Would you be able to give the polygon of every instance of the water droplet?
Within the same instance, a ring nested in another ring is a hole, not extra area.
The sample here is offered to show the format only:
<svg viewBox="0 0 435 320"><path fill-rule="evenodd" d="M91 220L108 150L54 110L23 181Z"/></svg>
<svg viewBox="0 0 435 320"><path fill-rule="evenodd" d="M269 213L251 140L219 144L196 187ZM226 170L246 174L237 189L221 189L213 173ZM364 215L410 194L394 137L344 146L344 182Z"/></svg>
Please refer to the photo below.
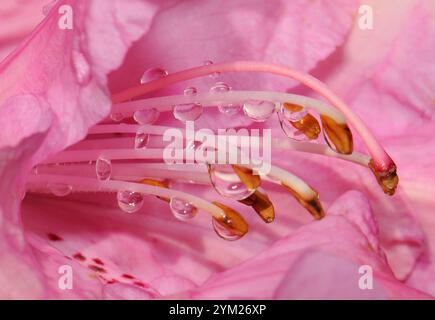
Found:
<svg viewBox="0 0 435 320"><path fill-rule="evenodd" d="M237 104L221 104L223 105L218 105L218 110L223 114L227 116L233 116L237 114L241 109L241 105Z"/></svg>
<svg viewBox="0 0 435 320"><path fill-rule="evenodd" d="M301 131L295 128L289 121L280 119L280 121L282 129L286 135L288 137L294 140L299 141L305 141L309 140L307 136Z"/></svg>
<svg viewBox="0 0 435 320"><path fill-rule="evenodd" d="M214 230L218 235L220 237L224 239L229 241L233 241L237 240L241 238L241 235L235 233L230 229L226 227L217 220L218 219L212 218L212 223Z"/></svg>
<svg viewBox="0 0 435 320"><path fill-rule="evenodd" d="M134 113L133 117L136 122L142 125L152 124L157 120L159 116L159 112L154 108L149 109L139 110Z"/></svg>
<svg viewBox="0 0 435 320"><path fill-rule="evenodd" d="M72 186L67 184L61 183L49 183L47 186L51 193L56 196L61 197L67 196L67 195L71 193L72 189Z"/></svg>
<svg viewBox="0 0 435 320"><path fill-rule="evenodd" d="M182 221L186 221L193 218L195 216L197 212L197 208L190 203L178 198L174 197L170 199L170 208L175 218Z"/></svg>
<svg viewBox="0 0 435 320"><path fill-rule="evenodd" d="M118 191L117 196L118 204L121 210L128 213L132 213L136 212L142 208L143 207L144 199L143 195L141 193L125 190L127 191Z"/></svg>
<svg viewBox="0 0 435 320"><path fill-rule="evenodd" d="M197 103L185 103L187 104L183 104L177 105L173 107L173 111L174 117L178 120L185 122L186 121L193 121L197 119L201 116L203 111L203 107L201 104ZM184 90L184 95L187 96L195 96L197 93L197 89L194 87L189 87Z"/></svg>
<svg viewBox="0 0 435 320"><path fill-rule="evenodd" d="M97 178L101 181L105 181L110 179L112 173L112 169L111 160L107 159L103 157L99 157L96 162L96 172Z"/></svg>
<svg viewBox="0 0 435 320"><path fill-rule="evenodd" d="M232 116L236 114L240 111L242 105L238 104L232 104L234 103L227 104L223 103L219 103L218 105L218 109L221 113L226 115L228 116ZM221 93L229 92L231 89L229 85L223 82L217 82L215 85L210 88L210 92L218 94Z"/></svg>
<svg viewBox="0 0 435 320"><path fill-rule="evenodd" d="M285 134L290 138L297 141L308 141L309 139L303 132L295 127L294 123L301 121L308 113L304 108L294 109L296 108L290 109L287 104L282 104L282 105L278 114L281 127Z"/></svg>
<svg viewBox="0 0 435 320"><path fill-rule="evenodd" d="M193 96L197 94L197 90L196 87L189 87L185 89L183 93L184 93L185 96Z"/></svg>
<svg viewBox="0 0 435 320"><path fill-rule="evenodd" d="M272 116L275 111L276 107L275 103L271 101L250 100L243 103L243 110L246 115L252 120L256 122L263 122L267 120Z"/></svg>
<svg viewBox="0 0 435 320"><path fill-rule="evenodd" d="M112 113L110 116L110 117L113 121L118 122L122 121L124 119L124 115L122 113L118 113L118 112L116 113Z"/></svg>
<svg viewBox="0 0 435 320"><path fill-rule="evenodd" d="M224 93L230 91L231 89L229 85L223 82L217 82L215 85L210 88L210 92L213 93Z"/></svg>
<svg viewBox="0 0 435 320"><path fill-rule="evenodd" d="M202 115L203 111L203 107L201 104L195 103L189 103L187 104L183 104L174 106L173 111L174 116L176 119L184 122L189 121L193 121L197 119Z"/></svg>
<svg viewBox="0 0 435 320"><path fill-rule="evenodd" d="M286 103L282 104L280 108L280 112L281 112L283 117L290 121L296 122L302 120L308 113L307 109L301 106Z"/></svg>
<svg viewBox="0 0 435 320"><path fill-rule="evenodd" d="M217 79L220 75L220 73L219 72L215 72L211 74L210 73L210 77L214 79ZM213 61L209 60L206 60L204 63L205 66L209 66L214 64Z"/></svg>
<svg viewBox="0 0 435 320"><path fill-rule="evenodd" d="M47 16L56 3L57 1L58 0L53 0L51 1L45 5L43 6L42 11L43 15L46 16Z"/></svg>
<svg viewBox="0 0 435 320"><path fill-rule="evenodd" d="M79 84L85 85L90 81L91 75L91 69L89 64L84 54L77 50L73 50L71 55L72 63L74 70L75 70L76 78Z"/></svg>
<svg viewBox="0 0 435 320"><path fill-rule="evenodd" d="M168 71L164 69L160 68L156 67L158 68L151 68L146 70L142 76L140 80L141 85L142 84L155 80L165 77L168 75Z"/></svg>
<svg viewBox="0 0 435 320"><path fill-rule="evenodd" d="M209 173L212 184L218 193L224 196L231 198L235 200L242 200L248 197L254 193L256 189L249 190L246 185L242 182L240 178L235 172L232 165L209 165Z"/></svg>
<svg viewBox="0 0 435 320"><path fill-rule="evenodd" d="M141 149L146 148L147 145L149 141L149 134L146 133L139 129L136 134L135 139L135 148L137 149Z"/></svg>

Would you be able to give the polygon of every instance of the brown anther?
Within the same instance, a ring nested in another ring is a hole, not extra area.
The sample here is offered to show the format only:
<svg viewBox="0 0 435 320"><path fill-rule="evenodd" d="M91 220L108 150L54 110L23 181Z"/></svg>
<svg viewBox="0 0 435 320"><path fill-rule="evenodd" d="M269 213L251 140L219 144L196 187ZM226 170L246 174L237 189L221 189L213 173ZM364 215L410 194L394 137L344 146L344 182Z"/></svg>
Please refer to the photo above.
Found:
<svg viewBox="0 0 435 320"><path fill-rule="evenodd" d="M290 187L283 183L282 184L296 199L304 208L306 208L315 219L318 220L322 219L325 215L325 213L321 204L319 200L319 195L317 194L313 197L307 198L299 194L294 190Z"/></svg>
<svg viewBox="0 0 435 320"><path fill-rule="evenodd" d="M165 188L169 188L169 186L167 182L165 181L160 181L146 178L142 180L141 179L140 183L148 185L160 187ZM170 199L169 198L157 196L157 198L158 198L169 203L170 201Z"/></svg>
<svg viewBox="0 0 435 320"><path fill-rule="evenodd" d="M288 121L292 126L302 132L308 139L313 140L317 139L321 131L321 128L319 123L315 117L308 113L301 120L297 121ZM292 112L298 112L304 109L301 106L289 103L283 103L283 107Z"/></svg>
<svg viewBox="0 0 435 320"><path fill-rule="evenodd" d="M373 160L370 160L369 164L368 165L371 170L375 176L378 183L381 187L384 193L391 196L394 195L395 192L399 182L399 179L397 173L397 168L394 164L389 170L382 172L380 172L376 169L375 164Z"/></svg>
<svg viewBox="0 0 435 320"><path fill-rule="evenodd" d="M292 112L297 112L302 111L304 107L302 106L291 103L286 102L286 103L283 104L283 107L289 111Z"/></svg>
<svg viewBox="0 0 435 320"><path fill-rule="evenodd" d="M215 205L224 211L224 216L217 217L213 217L221 226L225 228L233 234L241 237L245 235L248 231L248 224L240 214L231 208L224 205L218 202L213 202L214 206Z"/></svg>
<svg viewBox="0 0 435 320"><path fill-rule="evenodd" d="M232 165L232 167L234 171L243 183L244 183L248 190L255 190L259 187L261 183L261 179L259 175L254 175L252 169L236 165Z"/></svg>
<svg viewBox="0 0 435 320"><path fill-rule="evenodd" d="M253 194L243 200L239 200L239 202L252 207L263 220L264 222L269 223L273 222L275 217L275 213L273 205L266 193L259 190L256 190Z"/></svg>
<svg viewBox="0 0 435 320"><path fill-rule="evenodd" d="M325 139L329 146L334 150L339 153L344 154L351 154L353 151L353 140L352 133L350 129L346 123L338 123L330 117L325 115L320 115L321 119L324 130Z"/></svg>

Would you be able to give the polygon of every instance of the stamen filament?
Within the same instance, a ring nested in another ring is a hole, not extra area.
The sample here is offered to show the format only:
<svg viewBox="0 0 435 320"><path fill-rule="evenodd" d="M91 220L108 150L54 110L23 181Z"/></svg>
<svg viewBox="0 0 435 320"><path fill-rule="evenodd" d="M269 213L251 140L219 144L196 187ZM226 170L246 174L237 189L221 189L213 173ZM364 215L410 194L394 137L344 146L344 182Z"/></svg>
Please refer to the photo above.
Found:
<svg viewBox="0 0 435 320"><path fill-rule="evenodd" d="M126 116L130 116L136 111L154 108L160 112L167 111L172 111L172 106L182 104L197 103L201 104L205 107L217 107L218 104L225 103L242 103L248 100L253 100L272 101L278 103L291 103L300 105L313 110L320 114L326 115L341 123L346 123L345 117L341 113L324 102L319 100L304 96L286 93L258 91L232 91L217 93L206 93L188 96L182 95L164 96L144 99L114 104L112 107L112 113L120 113Z"/></svg>
<svg viewBox="0 0 435 320"><path fill-rule="evenodd" d="M272 138L272 148L297 151L328 156L345 160L367 167L370 160L368 156L355 152L349 155L337 153L332 150L328 146L316 143L295 141L290 139ZM139 130L142 132L153 135L163 135L168 130L172 128L170 127L151 125L109 124L107 125L97 125L89 129L89 134L125 133L135 133ZM185 135L185 129L179 128L180 131ZM210 138L214 136L205 135ZM232 135L228 135L228 137L232 137ZM104 144L104 141L100 142ZM195 140L201 142L203 141Z"/></svg>
<svg viewBox="0 0 435 320"><path fill-rule="evenodd" d="M115 192L127 190L144 194L152 195L164 198L169 198L174 197L182 199L207 212L217 219L222 219L226 217L224 211L219 207L207 201L193 195L181 191L154 186L145 184L111 180L105 181L101 181L96 179L59 175L51 175L39 174L37 175L31 175L28 180L28 188L31 193L34 189L39 193L41 188L46 189L47 184L54 183L58 183L63 184L67 181L72 187L75 192Z"/></svg>
<svg viewBox="0 0 435 320"><path fill-rule="evenodd" d="M194 164L169 165L162 163L111 163L112 170L111 177L114 180L120 180L136 182L141 181L144 177L151 178L165 179L189 182L199 184L210 185L210 180L206 166L202 164ZM61 175L95 178L95 163L90 164L86 163L72 163L65 165L38 165L38 174Z"/></svg>
<svg viewBox="0 0 435 320"><path fill-rule="evenodd" d="M98 157L103 156L113 161L116 160L132 160L130 159L143 160L161 160L163 157L163 149L147 149L143 150L121 149L108 149L104 150L90 150L64 151L50 158L45 164L52 163L60 163L83 162L95 161ZM304 194L309 197L314 191L301 179L285 170L275 166L271 165L270 173L268 174L272 179L284 181L286 185L290 185L295 190L299 193ZM252 166L247 164L242 166L252 169L256 169Z"/></svg>
<svg viewBox="0 0 435 320"><path fill-rule="evenodd" d="M373 160L374 169L379 172L386 172L395 167L394 163L391 158L358 116L334 93L323 83L319 80L308 74L283 66L254 61L236 61L236 62L213 64L194 68L170 74L166 77L133 87L113 95L112 100L114 104L126 101L179 82L215 73L236 72L265 72L288 77L297 80L306 85L321 95L335 107L343 113L346 118L359 134L364 142Z"/></svg>

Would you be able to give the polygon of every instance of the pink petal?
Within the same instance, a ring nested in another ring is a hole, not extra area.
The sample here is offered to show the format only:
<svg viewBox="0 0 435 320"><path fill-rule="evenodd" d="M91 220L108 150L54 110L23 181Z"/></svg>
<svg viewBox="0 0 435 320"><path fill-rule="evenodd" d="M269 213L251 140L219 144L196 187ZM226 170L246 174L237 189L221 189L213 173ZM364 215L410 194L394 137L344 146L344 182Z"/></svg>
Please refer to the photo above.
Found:
<svg viewBox="0 0 435 320"><path fill-rule="evenodd" d="M432 117L434 101L433 90L435 83L435 68L432 62L435 51L432 40L435 35L435 9L431 3L413 0L399 3L388 1L366 1L365 3L373 8L374 18L373 30L361 30L356 22L348 41L334 56L323 64L315 73L324 80L345 99L379 137L406 134L408 126L412 123L419 123ZM378 121L381 113L383 121Z"/></svg>
<svg viewBox="0 0 435 320"><path fill-rule="evenodd" d="M378 244L375 222L366 198L359 192L349 192L336 201L329 211L327 216L324 220L306 225L291 235L277 242L267 250L239 266L213 277L197 290L192 293L192 297L211 299L252 298L269 299L273 297L280 298L355 298L359 299L372 298L429 298L429 296L408 287L395 279ZM358 286L359 276L358 270L361 265L368 265L373 268L374 280L374 290L361 290Z"/></svg>
<svg viewBox="0 0 435 320"><path fill-rule="evenodd" d="M321 78L346 100L383 142L388 143L388 137L395 138L387 150L397 162L399 175L402 180L401 172L416 168L400 162L401 149L410 147L405 143L407 135L417 135L421 132L419 127L433 118L433 88L435 84L435 71L432 61L435 54L435 48L428 39L433 39L435 35L434 15L435 9L430 2L410 1L397 3L373 1L369 1L365 3L373 9L374 17L374 30L362 30L355 24L347 42L331 57L324 62L314 71L314 75ZM398 195L391 199L387 199L378 193L373 179L363 173L354 176L341 168L336 173L346 172L345 184L356 182L364 184L364 192L369 195L380 226L381 243L386 251L389 261L397 277L404 280L409 276L421 254L425 251L424 238L421 227L416 219L415 200L407 195L406 189L399 190ZM426 139L423 135L416 139Z"/></svg>
<svg viewBox="0 0 435 320"><path fill-rule="evenodd" d="M19 48L0 64L0 107L2 111L0 123L6 130L1 133L0 146L3 161L0 168L2 197L0 204L2 211L2 225L4 249L5 273L10 261L15 261L10 252L19 250L23 267L17 271L32 267L36 274L38 269L31 265L33 260L28 256L29 251L24 242L20 227L19 204L26 174L35 163L84 137L89 126L101 120L109 111L111 103L105 86L107 73L119 66L130 44L146 30L155 11L154 6L138 1L131 1L127 4L120 1L87 1L82 3L65 1L56 5L70 4L74 14L74 30L61 30L58 26L59 15L55 7L45 20ZM93 14L109 15L114 12L120 12L126 20L113 18L115 23L106 25L103 29L91 23ZM104 60L108 51L112 53L110 61ZM8 290L1 288L0 296L6 295ZM43 287L30 281L27 286ZM27 295L34 293L25 289ZM94 39L97 33L100 40ZM95 63L102 60L106 63Z"/></svg>
<svg viewBox="0 0 435 320"><path fill-rule="evenodd" d="M4 0L0 9L0 19L2 22L2 27L0 31L0 61L12 51L24 37L28 35L36 25L38 23L43 19L42 8L48 1L46 0L22 0L18 1L14 0Z"/></svg>
<svg viewBox="0 0 435 320"><path fill-rule="evenodd" d="M149 32L132 47L123 66L112 74L110 86L114 91L137 84L146 68L162 67L172 72L203 64L207 60L218 62L247 59L268 61L296 67L304 71L310 70L320 61L328 57L342 42L352 23L352 12L356 7L357 1L312 2L309 6L303 1L226 1L222 2L210 1L179 1L165 8L155 19ZM289 87L289 81L273 77L242 75L232 76L224 76L218 81L228 81L231 86L238 88L258 88L258 79L261 79L262 89L284 90ZM208 90L209 85L219 80L205 79L194 83L203 89Z"/></svg>

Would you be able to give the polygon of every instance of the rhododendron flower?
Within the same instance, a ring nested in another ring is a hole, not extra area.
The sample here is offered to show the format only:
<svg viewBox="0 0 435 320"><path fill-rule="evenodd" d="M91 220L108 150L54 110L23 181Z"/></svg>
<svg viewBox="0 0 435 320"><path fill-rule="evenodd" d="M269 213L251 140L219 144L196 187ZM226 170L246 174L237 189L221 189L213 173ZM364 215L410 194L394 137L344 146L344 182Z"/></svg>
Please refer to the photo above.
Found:
<svg viewBox="0 0 435 320"><path fill-rule="evenodd" d="M338 299L429 299L435 295L433 194L431 180L435 176L433 122L435 74L432 58L435 53L435 6L429 1L365 1L363 11L358 0L316 1L244 1L58 0L44 6L34 1L23 6L11 0L0 11L3 28L0 33L0 148L1 152L0 243L0 298L61 299ZM255 151L270 150L270 162L262 158L263 171L255 164L260 155L240 164L241 141L252 132L260 132L263 138ZM175 142L174 154L204 156L204 160L175 164L167 160L168 132L181 133L181 145ZM228 128L245 129L237 139L232 132L216 138L215 134ZM234 162L216 163L216 158L233 156ZM228 150L218 143L228 137ZM201 134L191 136L193 125Z"/></svg>

